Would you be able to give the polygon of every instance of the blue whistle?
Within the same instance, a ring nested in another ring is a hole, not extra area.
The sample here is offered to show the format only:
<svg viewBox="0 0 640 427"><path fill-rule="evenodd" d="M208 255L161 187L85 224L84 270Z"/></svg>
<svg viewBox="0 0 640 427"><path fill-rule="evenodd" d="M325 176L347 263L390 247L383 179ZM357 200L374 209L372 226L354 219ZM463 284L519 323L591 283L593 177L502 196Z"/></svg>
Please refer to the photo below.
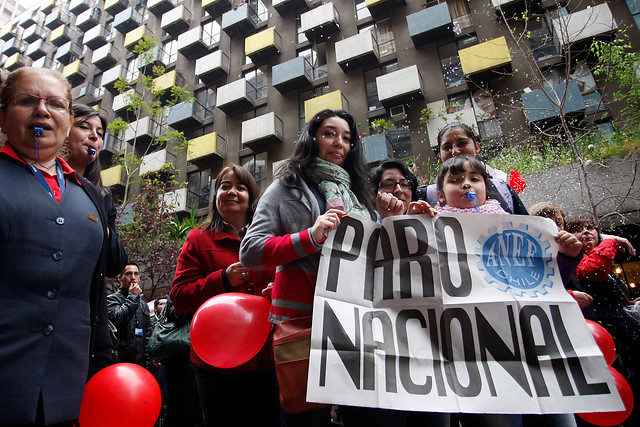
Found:
<svg viewBox="0 0 640 427"><path fill-rule="evenodd" d="M469 192L465 194L467 198L472 200L475 208L478 212L480 211L478 205L476 194L475 192Z"/></svg>
<svg viewBox="0 0 640 427"><path fill-rule="evenodd" d="M88 147L88 153L91 157L92 156L96 154L96 149L92 147Z"/></svg>
<svg viewBox="0 0 640 427"><path fill-rule="evenodd" d="M35 126L34 129L34 137L42 137L43 133L43 128L39 126Z"/></svg>

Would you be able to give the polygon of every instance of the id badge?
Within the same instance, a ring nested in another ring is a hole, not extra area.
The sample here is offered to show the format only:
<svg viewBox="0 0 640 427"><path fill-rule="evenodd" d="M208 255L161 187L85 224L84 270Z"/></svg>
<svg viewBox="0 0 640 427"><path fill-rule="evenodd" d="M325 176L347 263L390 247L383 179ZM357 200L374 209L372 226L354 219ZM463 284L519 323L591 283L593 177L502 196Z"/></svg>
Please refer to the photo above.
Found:
<svg viewBox="0 0 640 427"><path fill-rule="evenodd" d="M143 336L143 329L141 328L135 328L135 335L138 336Z"/></svg>

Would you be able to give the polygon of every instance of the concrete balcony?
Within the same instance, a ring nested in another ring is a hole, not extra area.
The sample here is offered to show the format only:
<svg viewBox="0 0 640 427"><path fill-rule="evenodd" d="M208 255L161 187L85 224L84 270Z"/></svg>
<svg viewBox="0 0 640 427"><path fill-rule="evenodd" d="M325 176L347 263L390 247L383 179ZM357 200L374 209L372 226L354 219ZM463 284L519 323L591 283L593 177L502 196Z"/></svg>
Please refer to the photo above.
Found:
<svg viewBox="0 0 640 427"><path fill-rule="evenodd" d="M407 16L406 18L410 36L416 48L428 43L435 42L446 37L450 37L454 35L452 20L447 2L443 2Z"/></svg>
<svg viewBox="0 0 640 427"><path fill-rule="evenodd" d="M372 16L377 19L382 17L389 16L390 12L394 9L400 6L406 5L405 0L366 0L365 2L366 6L369 10Z"/></svg>
<svg viewBox="0 0 640 427"><path fill-rule="evenodd" d="M282 17L287 13L300 10L304 8L308 8L310 2L306 0L272 0L272 5Z"/></svg>
<svg viewBox="0 0 640 427"><path fill-rule="evenodd" d="M212 18L216 19L226 12L232 9L232 0L202 0L201 6L203 10L207 11Z"/></svg>
<svg viewBox="0 0 640 427"><path fill-rule="evenodd" d="M181 131L201 126L204 119L202 114L204 107L196 102L181 102L169 108L168 113L168 119L167 121L169 126L176 130Z"/></svg>
<svg viewBox="0 0 640 427"><path fill-rule="evenodd" d="M129 126L126 130L124 139L126 143L135 144L135 148L146 147L155 138L153 137L160 135L157 123L147 116L140 119L129 124Z"/></svg>
<svg viewBox="0 0 640 427"><path fill-rule="evenodd" d="M153 76L153 66L162 66L166 68L168 65L165 61L166 55L164 55L164 50L157 46L151 50L138 57L138 67L139 71L145 75L149 76Z"/></svg>
<svg viewBox="0 0 640 427"><path fill-rule="evenodd" d="M28 43L32 43L39 39L46 39L49 31L43 27L36 24L34 24L24 30L22 34L22 39ZM60 28L67 28L69 27L63 26ZM71 29L68 30L72 33L74 32ZM68 39L64 42L69 41ZM52 41L54 39L49 39Z"/></svg>
<svg viewBox="0 0 640 427"><path fill-rule="evenodd" d="M91 62L98 68L102 71L107 70L115 66L118 62L119 54L119 50L109 43L93 51L92 58Z"/></svg>
<svg viewBox="0 0 640 427"><path fill-rule="evenodd" d="M177 6L179 0L147 0L147 10L156 16L160 16L165 13Z"/></svg>
<svg viewBox="0 0 640 427"><path fill-rule="evenodd" d="M348 102L340 90L336 90L327 94L310 99L304 102L305 118L305 122L307 122L318 112L325 109L340 109L348 111Z"/></svg>
<svg viewBox="0 0 640 427"><path fill-rule="evenodd" d="M274 56L279 55L282 45L282 40L280 34L272 27L250 36L245 39L245 55L249 57L254 64L261 63Z"/></svg>
<svg viewBox="0 0 640 427"><path fill-rule="evenodd" d="M52 30L62 25L70 25L71 15L62 8L49 14L45 19L45 26L51 30Z"/></svg>
<svg viewBox="0 0 640 427"><path fill-rule="evenodd" d="M161 169L164 164L171 163L175 160L175 156L171 153L165 148L148 154L142 157L142 162L139 169L139 175L142 176L146 175L149 173L157 171Z"/></svg>
<svg viewBox="0 0 640 427"><path fill-rule="evenodd" d="M190 140L188 141L187 156L187 161L200 165L205 165L213 159L224 159L226 151L226 140L220 136L215 131Z"/></svg>
<svg viewBox="0 0 640 427"><path fill-rule="evenodd" d="M156 90L164 90L164 94L161 96L161 100L164 102L171 98L171 89L174 87L181 87L185 85L185 80L182 74L175 69L171 71L157 77L153 80Z"/></svg>
<svg viewBox="0 0 640 427"><path fill-rule="evenodd" d="M523 93L521 96L525 116L530 123L551 120L558 117L561 112L567 115L578 115L584 112L585 108L585 104L577 82L575 81L569 81L571 82L558 84L552 88L540 89L527 93Z"/></svg>
<svg viewBox="0 0 640 427"><path fill-rule="evenodd" d="M329 2L304 13L300 16L301 22L301 30L309 40L314 40L319 43L325 41L327 36L335 32L339 31L340 27L339 20L339 15L336 9L331 2Z"/></svg>
<svg viewBox="0 0 640 427"><path fill-rule="evenodd" d="M253 32L261 21L254 7L249 4L244 4L227 12L222 15L221 29L231 38Z"/></svg>
<svg viewBox="0 0 640 427"><path fill-rule="evenodd" d="M133 50L138 42L148 33L146 26L144 24L129 32L125 34L123 46L129 50Z"/></svg>
<svg viewBox="0 0 640 427"><path fill-rule="evenodd" d="M7 25L0 30L0 39L6 42L12 39L16 39L16 38L20 39L23 31L23 28L16 25L12 23Z"/></svg>
<svg viewBox="0 0 640 427"><path fill-rule="evenodd" d="M59 47L72 40L75 34L74 30L68 26L63 25L55 29L50 32L50 40L53 45Z"/></svg>
<svg viewBox="0 0 640 427"><path fill-rule="evenodd" d="M133 7L129 7L124 10L118 13L114 16L113 25L117 30L122 33L126 33L138 27L143 24L143 14Z"/></svg>
<svg viewBox="0 0 640 427"><path fill-rule="evenodd" d="M163 14L161 20L161 28L174 37L178 36L182 32L186 31L190 28L192 15L190 10L189 10L182 4Z"/></svg>
<svg viewBox="0 0 640 427"><path fill-rule="evenodd" d="M173 191L167 192L162 195L164 202L167 206L170 213L190 212L187 203L187 188L181 188Z"/></svg>
<svg viewBox="0 0 640 427"><path fill-rule="evenodd" d="M217 95L217 107L219 108L227 114L230 114L239 110L253 108L256 97L254 89L244 78L242 78L226 85L219 87Z"/></svg>
<svg viewBox="0 0 640 427"><path fill-rule="evenodd" d="M114 135L107 132L104 138L103 150L101 151L106 151L112 154L118 155L123 151L125 147L125 143L123 139L118 136L120 135Z"/></svg>
<svg viewBox="0 0 640 427"><path fill-rule="evenodd" d="M283 138L283 121L272 112L242 122L242 135L241 139L243 144L255 151L262 149L273 143L282 142Z"/></svg>
<svg viewBox="0 0 640 427"><path fill-rule="evenodd" d="M109 91L114 91L115 89L114 85L117 80L122 77L123 79L126 75L126 68L121 65L116 65L108 70L104 71L102 75L102 81L101 83L103 87Z"/></svg>
<svg viewBox="0 0 640 427"><path fill-rule="evenodd" d="M179 35L177 42L177 50L184 56L190 58L198 57L206 53L211 47L205 40L203 36L203 29L200 25Z"/></svg>
<svg viewBox="0 0 640 427"><path fill-rule="evenodd" d="M581 45L591 43L591 39L610 34L618 28L617 24L614 19L608 3L603 3L567 15L558 17L552 21L554 39L557 43L557 47L566 47L567 45L577 43Z"/></svg>
<svg viewBox="0 0 640 427"><path fill-rule="evenodd" d="M500 10L508 18L512 17L515 13L520 13L526 10L530 10L540 5L541 0L491 0L491 5L495 8L497 16L501 17Z"/></svg>
<svg viewBox="0 0 640 427"><path fill-rule="evenodd" d="M7 41L5 41L0 50L0 54L3 54L7 56L11 56L16 53L24 53L27 47L27 43L23 40L18 39L14 38Z"/></svg>
<svg viewBox="0 0 640 427"><path fill-rule="evenodd" d="M37 9L30 12L26 12L21 15L18 25L23 28L27 28L33 25L43 26L44 20L46 15Z"/></svg>
<svg viewBox="0 0 640 427"><path fill-rule="evenodd" d="M24 54L33 60L36 60L42 57L47 55L47 54L50 49L50 45L43 39L40 39L28 45Z"/></svg>
<svg viewBox="0 0 640 427"><path fill-rule="evenodd" d="M60 71L61 67L61 64L53 59L45 56L40 58L36 60L31 63L31 66L35 68L45 68L50 69L56 71Z"/></svg>
<svg viewBox="0 0 640 427"><path fill-rule="evenodd" d="M465 76L473 79L477 81L483 81L490 78L495 75L499 75L505 72L511 72L511 67L512 57L505 37L503 36L459 50L458 54L460 59L461 68Z"/></svg>
<svg viewBox="0 0 640 427"><path fill-rule="evenodd" d="M90 50L95 50L107 44L110 36L110 32L102 25L98 25L85 32L83 39L83 44L87 46Z"/></svg>
<svg viewBox="0 0 640 427"><path fill-rule="evenodd" d="M104 92L104 88L95 86L92 82L88 82L83 85L79 87L75 96L74 97L74 102L80 102L85 104L89 104L95 102L102 96Z"/></svg>
<svg viewBox="0 0 640 427"><path fill-rule="evenodd" d="M7 58L3 64L3 68L9 71L13 71L21 67L26 66L26 59L21 53L17 52Z"/></svg>
<svg viewBox="0 0 640 427"><path fill-rule="evenodd" d="M82 63L80 59L78 59L63 67L62 73L67 79L71 85L73 87L85 81L89 71L89 68L86 64Z"/></svg>
<svg viewBox="0 0 640 427"><path fill-rule="evenodd" d="M46 0L41 3L39 8L37 9L41 12L46 15L47 15L52 12L52 11L56 5L56 0Z"/></svg>
<svg viewBox="0 0 640 427"><path fill-rule="evenodd" d="M228 75L229 69L229 58L225 53L220 50L217 50L196 60L195 67L195 75L201 80L206 83L212 83L223 76Z"/></svg>
<svg viewBox="0 0 640 427"><path fill-rule="evenodd" d="M313 69L311 65L305 57L297 57L288 61L272 66L272 86L280 92L285 93L295 89L301 89L309 86L312 84L313 76Z"/></svg>
<svg viewBox="0 0 640 427"><path fill-rule="evenodd" d="M368 165L374 163L393 157L393 148L389 139L388 133L384 132L385 133L375 134L361 139L365 161Z"/></svg>
<svg viewBox="0 0 640 427"><path fill-rule="evenodd" d="M69 12L76 16L81 13L89 9L97 6L97 0L71 0L69 3Z"/></svg>
<svg viewBox="0 0 640 427"><path fill-rule="evenodd" d="M105 0L103 10L108 13L112 16L114 16L126 9L129 5L129 0Z"/></svg>
<svg viewBox="0 0 640 427"><path fill-rule="evenodd" d="M424 99L424 92L422 86L422 79L416 64L378 77L376 79L379 101L387 108L397 105L411 102L417 100Z"/></svg>
<svg viewBox="0 0 640 427"><path fill-rule="evenodd" d="M344 71L352 69L375 64L379 62L380 55L377 41L373 31L367 31L339 41L335 43L336 61Z"/></svg>
<svg viewBox="0 0 640 427"><path fill-rule="evenodd" d="M134 90L130 90L123 93L114 96L112 104L112 111L121 116L125 115L129 104L128 100L130 96L134 94Z"/></svg>
<svg viewBox="0 0 640 427"><path fill-rule="evenodd" d="M97 8L93 8L85 11L80 14L76 17L76 27L83 31L87 31L100 23L101 9Z"/></svg>
<svg viewBox="0 0 640 427"><path fill-rule="evenodd" d="M113 187L124 187L126 184L126 175L125 170L123 165L117 165L101 171L101 179L104 186L108 188ZM106 140L105 142L105 149L106 147Z"/></svg>
<svg viewBox="0 0 640 427"><path fill-rule="evenodd" d="M74 42L70 41L58 48L54 56L54 60L55 59L64 65L67 65L71 62L82 56L83 51L83 47Z"/></svg>

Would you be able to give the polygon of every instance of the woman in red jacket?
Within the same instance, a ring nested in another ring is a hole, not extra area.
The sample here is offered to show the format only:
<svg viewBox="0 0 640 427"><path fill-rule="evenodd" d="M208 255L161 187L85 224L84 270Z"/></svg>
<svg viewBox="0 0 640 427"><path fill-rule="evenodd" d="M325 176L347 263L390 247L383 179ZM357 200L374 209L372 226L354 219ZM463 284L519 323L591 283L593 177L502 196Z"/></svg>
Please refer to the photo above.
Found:
<svg viewBox="0 0 640 427"><path fill-rule="evenodd" d="M216 178L214 199L210 207L210 218L206 223L190 232L180 254L171 291L171 299L176 310L180 313L193 313L209 298L225 292L242 292L260 295L274 279L275 270L252 271L242 266L239 261L240 243L251 221L259 193L255 180L247 170L239 166L232 164L223 169ZM269 338L257 356L239 367L228 369L219 369L205 364L191 348L191 359L196 367L197 380L206 426L216 425L221 419L233 419L235 425L279 426L279 409L277 385Z"/></svg>

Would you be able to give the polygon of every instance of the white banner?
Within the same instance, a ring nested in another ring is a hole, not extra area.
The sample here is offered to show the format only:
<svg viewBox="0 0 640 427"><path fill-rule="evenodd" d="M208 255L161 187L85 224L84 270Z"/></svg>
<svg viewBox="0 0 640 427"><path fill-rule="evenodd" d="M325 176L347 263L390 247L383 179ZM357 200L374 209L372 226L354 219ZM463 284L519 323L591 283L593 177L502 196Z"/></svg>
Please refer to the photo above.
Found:
<svg viewBox="0 0 640 427"><path fill-rule="evenodd" d="M552 236L557 232L553 222L537 217L505 215L439 214L432 218L422 215L392 217L379 224L355 215L343 217L339 228L329 236L323 247L315 295L307 400L314 402L422 411L486 413L565 413L624 410L623 406L606 364L575 302L562 286L556 258L558 247Z"/></svg>

